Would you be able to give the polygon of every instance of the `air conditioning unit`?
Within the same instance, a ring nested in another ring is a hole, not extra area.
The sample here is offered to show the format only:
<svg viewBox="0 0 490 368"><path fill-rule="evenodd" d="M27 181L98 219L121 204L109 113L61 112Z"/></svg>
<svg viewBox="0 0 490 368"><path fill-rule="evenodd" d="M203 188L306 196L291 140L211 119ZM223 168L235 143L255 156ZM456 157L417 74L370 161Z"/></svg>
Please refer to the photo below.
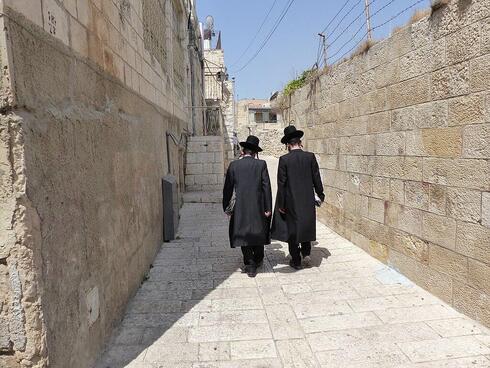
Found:
<svg viewBox="0 0 490 368"><path fill-rule="evenodd" d="M175 235L177 230L178 222L178 203L177 184L175 176L167 175L162 180L162 188L163 210L163 238L165 242L168 242L175 239Z"/></svg>

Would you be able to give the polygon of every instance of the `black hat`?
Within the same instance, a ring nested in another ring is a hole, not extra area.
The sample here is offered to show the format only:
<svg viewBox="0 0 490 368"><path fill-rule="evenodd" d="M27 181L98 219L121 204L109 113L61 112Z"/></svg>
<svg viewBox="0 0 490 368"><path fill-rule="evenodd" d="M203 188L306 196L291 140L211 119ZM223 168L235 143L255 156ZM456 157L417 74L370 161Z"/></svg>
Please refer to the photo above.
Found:
<svg viewBox="0 0 490 368"><path fill-rule="evenodd" d="M284 129L284 136L281 140L281 143L286 144L293 138L301 138L304 134L304 132L295 128L295 126L291 125Z"/></svg>
<svg viewBox="0 0 490 368"><path fill-rule="evenodd" d="M264 151L259 146L259 138L255 137L257 136L249 135L251 136L248 136L245 142L241 142L239 143L243 148L247 148L252 150L255 152L260 152Z"/></svg>

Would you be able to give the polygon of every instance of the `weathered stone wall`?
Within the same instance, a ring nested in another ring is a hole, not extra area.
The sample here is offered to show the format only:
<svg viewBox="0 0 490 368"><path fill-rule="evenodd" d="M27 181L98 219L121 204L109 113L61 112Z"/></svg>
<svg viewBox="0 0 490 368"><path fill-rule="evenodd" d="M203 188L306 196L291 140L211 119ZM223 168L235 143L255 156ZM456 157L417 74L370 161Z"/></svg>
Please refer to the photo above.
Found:
<svg viewBox="0 0 490 368"><path fill-rule="evenodd" d="M2 68L0 135L0 344L0 367L91 367L120 318L128 300L140 284L162 242L162 177L170 173L177 178L179 191L183 191L184 155L182 134L191 129L189 63L187 24L188 1L145 2L122 0L100 1L4 0L2 6L0 45ZM167 37L162 44L148 36L148 32L158 34L162 21L166 27ZM202 76L199 63L195 63L195 76ZM167 132L176 138L177 144L167 137Z"/></svg>
<svg viewBox="0 0 490 368"><path fill-rule="evenodd" d="M326 190L326 202L320 211L320 218L331 227L379 259L402 272L417 283L470 316L490 326L490 8L490 0L452 0L450 4L427 17L394 33L391 37L375 45L366 54L338 64L313 83L296 92L292 97L290 108L285 111L285 117L306 130L306 147L318 155Z"/></svg>
<svg viewBox="0 0 490 368"><path fill-rule="evenodd" d="M249 118L249 103L256 103L261 100L247 99L242 100L238 101L236 111L236 126L238 141L244 141L251 134L257 136L260 140L260 144L264 151L260 154L278 157L286 153L285 147L280 141L283 136L284 123L281 116L278 115L278 123L259 123L251 122ZM269 101L266 100L262 100L265 104Z"/></svg>
<svg viewBox="0 0 490 368"><path fill-rule="evenodd" d="M234 158L233 145L234 133L236 133L235 124L235 106L234 81L228 80L221 80L217 77L218 73L226 73L227 69L226 67L223 49L211 49L204 51L205 65L205 97L210 106L216 106L220 108L221 116L223 120L220 134L222 134L225 140L225 162L224 164L226 168Z"/></svg>
<svg viewBox="0 0 490 368"><path fill-rule="evenodd" d="M187 191L221 191L224 183L224 172L225 138L218 136L197 136L190 137L187 145L185 187Z"/></svg>

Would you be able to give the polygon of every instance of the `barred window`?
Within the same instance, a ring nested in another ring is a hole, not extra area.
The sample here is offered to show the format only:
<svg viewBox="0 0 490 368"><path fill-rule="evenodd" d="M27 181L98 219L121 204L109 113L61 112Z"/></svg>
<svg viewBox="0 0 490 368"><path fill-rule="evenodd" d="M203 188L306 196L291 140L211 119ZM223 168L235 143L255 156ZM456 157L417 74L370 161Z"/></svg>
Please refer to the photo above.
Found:
<svg viewBox="0 0 490 368"><path fill-rule="evenodd" d="M167 49L166 44L167 36L166 32L167 22L165 15L164 3L160 0L143 0L142 4L143 12L143 39L145 48L160 64L165 73L167 69Z"/></svg>
<svg viewBox="0 0 490 368"><path fill-rule="evenodd" d="M184 46L185 40L185 27L184 29L185 22L182 8L175 1L172 3L173 17L172 21L173 25L172 30L173 35L172 39L173 57L174 85L185 95L185 50Z"/></svg>

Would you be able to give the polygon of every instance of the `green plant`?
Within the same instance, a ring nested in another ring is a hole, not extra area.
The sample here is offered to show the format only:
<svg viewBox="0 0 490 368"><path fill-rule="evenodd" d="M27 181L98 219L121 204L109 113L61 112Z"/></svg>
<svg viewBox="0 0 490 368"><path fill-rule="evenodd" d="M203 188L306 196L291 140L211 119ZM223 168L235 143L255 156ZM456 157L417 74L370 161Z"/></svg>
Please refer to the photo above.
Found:
<svg viewBox="0 0 490 368"><path fill-rule="evenodd" d="M433 0L431 1L431 5L432 13L433 13L439 9L446 6L450 3L450 0Z"/></svg>
<svg viewBox="0 0 490 368"><path fill-rule="evenodd" d="M306 84L313 75L314 71L312 70L305 70L300 76L295 79L288 82L284 88L283 92L285 96L287 96L291 95L295 91L306 85Z"/></svg>

